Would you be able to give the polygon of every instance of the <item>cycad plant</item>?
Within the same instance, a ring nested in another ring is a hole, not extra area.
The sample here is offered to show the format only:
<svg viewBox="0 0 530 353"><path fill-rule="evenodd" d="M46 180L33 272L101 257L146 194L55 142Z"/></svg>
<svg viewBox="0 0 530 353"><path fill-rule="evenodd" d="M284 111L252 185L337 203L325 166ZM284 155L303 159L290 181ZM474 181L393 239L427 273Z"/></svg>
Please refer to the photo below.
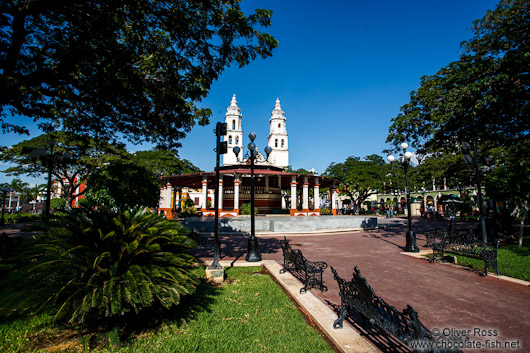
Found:
<svg viewBox="0 0 530 353"><path fill-rule="evenodd" d="M85 326L108 328L126 324L134 317L146 312L152 315L179 304L181 296L192 292L197 282L191 271L195 259L184 252L193 244L193 240L187 237L188 232L180 223L149 212L147 208L136 208L129 211L112 212L107 210L79 209L72 210L44 235L37 239L28 258L28 265L21 271L26 278L20 295L40 310L52 309L56 318Z"/></svg>

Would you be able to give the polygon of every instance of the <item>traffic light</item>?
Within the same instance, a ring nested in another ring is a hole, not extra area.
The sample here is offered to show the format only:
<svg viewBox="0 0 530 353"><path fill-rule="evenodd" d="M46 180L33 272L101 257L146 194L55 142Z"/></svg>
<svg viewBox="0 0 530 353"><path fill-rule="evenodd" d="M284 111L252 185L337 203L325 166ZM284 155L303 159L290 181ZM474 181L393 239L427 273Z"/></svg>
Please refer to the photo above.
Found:
<svg viewBox="0 0 530 353"><path fill-rule="evenodd" d="M227 135L227 123L223 123L219 122L217 124L216 130L217 136L223 136Z"/></svg>
<svg viewBox="0 0 530 353"><path fill-rule="evenodd" d="M228 150L228 146L226 141L222 142L220 142L219 147L219 154L226 154Z"/></svg>

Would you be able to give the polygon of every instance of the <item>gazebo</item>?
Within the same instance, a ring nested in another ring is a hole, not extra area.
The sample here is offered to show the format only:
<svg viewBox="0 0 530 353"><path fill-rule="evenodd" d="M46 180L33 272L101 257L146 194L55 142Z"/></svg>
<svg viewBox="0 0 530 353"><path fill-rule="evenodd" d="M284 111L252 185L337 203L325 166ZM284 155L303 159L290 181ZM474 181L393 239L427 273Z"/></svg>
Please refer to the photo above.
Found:
<svg viewBox="0 0 530 353"><path fill-rule="evenodd" d="M268 165L256 165L254 169L255 187L255 206L260 214L268 214L281 213L288 208L290 216L320 216L320 188L329 188L332 214L336 216L336 187L340 183L336 180L331 178L309 174L292 173L286 172L281 168ZM182 200L181 195L177 196L185 188L201 190L199 204L202 216L213 216L215 211L213 208L208 208L208 190L215 189L216 175L215 171L183 175L161 176L161 196L159 212L163 211L170 219L178 208L178 200ZM220 167L219 194L219 217L230 217L239 216L242 204L250 202L251 169L246 165L233 165ZM310 205L309 190L313 189L313 201ZM290 195L296 195L299 189L299 197L287 197L290 189Z"/></svg>

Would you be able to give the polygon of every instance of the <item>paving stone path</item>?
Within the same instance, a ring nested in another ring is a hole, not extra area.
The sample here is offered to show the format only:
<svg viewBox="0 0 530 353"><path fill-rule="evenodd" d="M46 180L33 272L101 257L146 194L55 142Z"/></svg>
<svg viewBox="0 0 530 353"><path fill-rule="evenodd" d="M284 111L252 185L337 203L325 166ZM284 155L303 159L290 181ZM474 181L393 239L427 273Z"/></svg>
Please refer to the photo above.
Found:
<svg viewBox="0 0 530 353"><path fill-rule="evenodd" d="M429 329L449 333L465 331L473 342L481 341L484 346L487 339L490 346L468 351L475 352L530 352L530 286L499 279L494 276L482 277L477 273L450 265L433 263L403 254L406 225L375 230L317 235L287 235L292 247L301 249L306 258L313 261L325 261L336 269L341 277L350 280L354 266L358 266L362 274L377 294L400 311L410 304L419 314L419 318ZM243 260L246 252L246 237L222 237L222 259ZM403 351L382 334L369 326L363 327L358 320L351 324L382 351ZM278 241L284 236L263 236L258 239L263 260L275 260L282 264L282 256ZM330 290L324 294L314 289L310 291L336 311L340 305L337 285L329 268L325 273L324 281ZM418 247L424 249L425 240L421 234L430 229L448 225L442 221L421 220L415 219L412 227L418 235ZM210 254L199 254L208 263ZM514 349L504 346L514 344Z"/></svg>

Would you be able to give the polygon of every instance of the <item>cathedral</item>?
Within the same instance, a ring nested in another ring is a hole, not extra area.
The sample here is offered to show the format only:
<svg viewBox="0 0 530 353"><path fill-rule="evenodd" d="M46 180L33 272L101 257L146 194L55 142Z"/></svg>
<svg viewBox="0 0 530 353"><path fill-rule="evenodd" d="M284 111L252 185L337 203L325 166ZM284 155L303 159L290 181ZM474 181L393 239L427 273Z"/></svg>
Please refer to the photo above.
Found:
<svg viewBox="0 0 530 353"><path fill-rule="evenodd" d="M320 216L320 187L329 188L332 210L332 214L336 214L335 203L337 181L327 177L310 174L291 173L287 171L289 164L289 147L285 113L281 107L280 100L277 98L269 120L268 145L272 150L267 160L263 155L256 157L254 172L255 196L255 206L260 214L285 214L293 216ZM251 202L251 170L247 158L243 158L244 152L243 116L234 94L225 114L225 121L227 125L227 133L223 140L227 142L227 153L223 155L223 164L219 169L220 178L218 182L219 194L219 217L237 217L243 204ZM193 200L200 216L214 216L215 211L212 207L215 196L213 192L217 184L215 171L183 175L174 175L161 177L161 193L159 211L171 218L178 214L183 200ZM240 148L239 161L233 150L236 146ZM311 188L313 196L309 198Z"/></svg>
<svg viewBox="0 0 530 353"><path fill-rule="evenodd" d="M278 167L283 169L287 169L289 165L288 133L287 135L285 112L281 108L280 100L277 99L269 120L270 128L268 139L268 145L273 149L267 162L260 160L256 160L256 164L266 164L274 167ZM227 135L225 136L228 146L228 153L223 156L223 166L234 166L244 164L237 160L236 156L232 149L237 146L243 151L243 136L242 115L241 110L237 104L236 95L234 94L225 114L225 121L227 125Z"/></svg>

